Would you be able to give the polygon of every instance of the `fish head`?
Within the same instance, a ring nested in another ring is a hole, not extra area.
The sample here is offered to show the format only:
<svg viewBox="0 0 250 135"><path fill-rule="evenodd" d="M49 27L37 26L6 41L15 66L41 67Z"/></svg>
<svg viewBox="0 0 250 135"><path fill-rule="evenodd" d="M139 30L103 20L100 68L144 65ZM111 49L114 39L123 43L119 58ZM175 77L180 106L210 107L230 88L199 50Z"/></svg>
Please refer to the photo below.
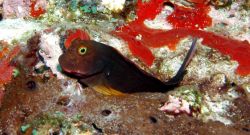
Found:
<svg viewBox="0 0 250 135"><path fill-rule="evenodd" d="M101 53L104 51L101 51L100 45L96 44L97 43L89 40L83 40L77 39L72 42L70 46L59 58L59 63L61 67L63 72L69 75L79 78L85 78L102 72L105 66L105 63Z"/></svg>

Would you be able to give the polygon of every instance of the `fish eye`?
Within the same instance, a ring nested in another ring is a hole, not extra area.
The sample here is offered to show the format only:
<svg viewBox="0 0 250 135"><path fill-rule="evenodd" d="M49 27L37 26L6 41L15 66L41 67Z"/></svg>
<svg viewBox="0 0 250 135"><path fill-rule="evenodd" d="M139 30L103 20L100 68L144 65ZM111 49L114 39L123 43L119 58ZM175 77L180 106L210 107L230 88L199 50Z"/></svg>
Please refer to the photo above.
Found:
<svg viewBox="0 0 250 135"><path fill-rule="evenodd" d="M79 47L78 52L80 55L84 55L87 51L87 48L82 46L83 47Z"/></svg>

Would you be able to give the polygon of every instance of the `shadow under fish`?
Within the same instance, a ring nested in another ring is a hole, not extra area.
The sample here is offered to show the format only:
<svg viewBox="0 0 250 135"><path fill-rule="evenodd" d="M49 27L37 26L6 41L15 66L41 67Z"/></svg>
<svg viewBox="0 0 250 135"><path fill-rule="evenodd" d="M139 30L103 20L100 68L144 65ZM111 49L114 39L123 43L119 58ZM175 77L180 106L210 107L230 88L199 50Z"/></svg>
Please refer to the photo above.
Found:
<svg viewBox="0 0 250 135"><path fill-rule="evenodd" d="M191 47L188 52L180 68L175 76L168 81L164 82L154 77L141 69L131 61L125 57L114 48L110 46L97 42L90 40L74 40L68 49L59 58L59 63L64 73L74 78L77 78L81 84L86 85L103 94L108 95L125 95L126 93L149 92L166 92L174 88L179 85L183 78L186 72L185 68L186 68L190 61L193 56L196 49L196 43L197 39L194 37Z"/></svg>

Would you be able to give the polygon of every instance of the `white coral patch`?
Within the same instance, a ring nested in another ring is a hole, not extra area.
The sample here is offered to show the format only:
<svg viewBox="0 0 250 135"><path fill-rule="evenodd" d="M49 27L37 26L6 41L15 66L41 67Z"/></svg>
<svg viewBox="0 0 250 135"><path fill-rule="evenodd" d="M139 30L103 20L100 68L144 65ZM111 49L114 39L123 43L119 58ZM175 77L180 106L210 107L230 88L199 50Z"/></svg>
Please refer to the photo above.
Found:
<svg viewBox="0 0 250 135"><path fill-rule="evenodd" d="M7 20L0 21L0 40L4 40L8 42L8 43L12 43L10 42L15 39L16 40L20 40L21 43L26 43L26 39L28 39L35 31L39 31L45 28L39 23L34 22L30 21L27 21L23 19L5 19ZM22 40L23 39L25 40Z"/></svg>
<svg viewBox="0 0 250 135"><path fill-rule="evenodd" d="M57 69L59 64L58 59L59 57L62 53L62 51L59 45L60 38L57 34L53 33L44 33L41 35L40 42L40 48L39 53L44 59L46 66L50 67L53 73L56 74L59 79L63 79L65 77Z"/></svg>
<svg viewBox="0 0 250 135"><path fill-rule="evenodd" d="M102 0L101 4L105 6L107 8L112 11L119 11L123 9L125 2L125 0Z"/></svg>
<svg viewBox="0 0 250 135"><path fill-rule="evenodd" d="M227 125L230 124L232 124L232 122L231 120L226 118L227 117L224 117L226 114L229 108L232 104L232 102L228 100L224 100L224 99L220 97L222 96L218 94L212 99L207 95L204 96L205 100L204 100L206 104L207 111L209 112L207 116L203 118L206 120L220 121L221 122ZM206 113L203 111L202 109L202 113Z"/></svg>

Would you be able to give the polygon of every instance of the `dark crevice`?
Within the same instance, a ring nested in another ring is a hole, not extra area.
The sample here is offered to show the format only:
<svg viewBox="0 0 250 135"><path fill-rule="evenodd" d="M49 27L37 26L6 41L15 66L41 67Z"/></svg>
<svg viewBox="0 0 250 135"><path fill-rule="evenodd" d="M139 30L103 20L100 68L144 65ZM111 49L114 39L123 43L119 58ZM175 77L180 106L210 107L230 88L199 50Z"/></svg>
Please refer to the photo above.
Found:
<svg viewBox="0 0 250 135"><path fill-rule="evenodd" d="M173 3L169 2L165 2L164 1L163 6L168 6L174 9L175 7L175 5Z"/></svg>
<svg viewBox="0 0 250 135"><path fill-rule="evenodd" d="M236 83L232 82L230 85L233 87L237 86L236 85Z"/></svg>
<svg viewBox="0 0 250 135"><path fill-rule="evenodd" d="M66 39L66 36L61 36L60 38L59 45L62 51L65 52L66 50L66 48L64 44Z"/></svg>
<svg viewBox="0 0 250 135"><path fill-rule="evenodd" d="M242 128L243 131L250 132L250 129L248 128Z"/></svg>
<svg viewBox="0 0 250 135"><path fill-rule="evenodd" d="M0 12L0 21L2 21L3 17L3 16Z"/></svg>
<svg viewBox="0 0 250 135"><path fill-rule="evenodd" d="M102 129L98 127L97 126L95 123L92 123L93 128L100 133L103 133Z"/></svg>

